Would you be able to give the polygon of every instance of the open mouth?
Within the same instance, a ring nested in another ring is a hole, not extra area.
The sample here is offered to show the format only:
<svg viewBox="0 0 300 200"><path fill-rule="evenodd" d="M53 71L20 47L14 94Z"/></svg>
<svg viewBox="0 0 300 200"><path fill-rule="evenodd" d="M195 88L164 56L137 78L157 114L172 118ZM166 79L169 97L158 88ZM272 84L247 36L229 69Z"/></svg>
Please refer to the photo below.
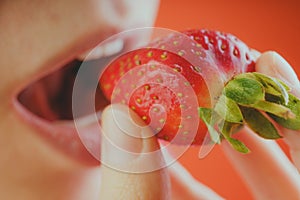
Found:
<svg viewBox="0 0 300 200"><path fill-rule="evenodd" d="M57 147L73 157L80 160L81 163L86 163L91 164L99 163L100 155L100 135L99 124L100 118L95 122L90 120L90 116L98 112L100 113L102 109L109 104L97 84L101 70L105 67L107 63L111 58L109 56L103 58L85 61L74 60L52 72L43 76L24 87L17 94L14 100L15 101L16 109L26 121L35 126L42 137ZM86 74L80 79L76 89L80 89L80 105L93 105L94 109L88 109L84 106L79 106L76 110L76 119L72 108L74 86L78 74L82 65L84 65ZM88 127L78 128L76 123L82 121L85 127L87 122L97 124L92 127Z"/></svg>
<svg viewBox="0 0 300 200"><path fill-rule="evenodd" d="M81 104L90 103L90 97L95 97L93 104L95 105L95 111L98 111L102 109L108 104L99 87L94 87L98 85L99 76L101 72L111 59L112 59L122 51L124 43L122 39L115 39L107 42L80 56L79 59L75 59L61 67L57 70L46 75L31 83L21 90L17 96L18 102L31 113L43 119L51 122L58 121L65 121L74 120L72 109L72 98L74 83L80 68L82 66L86 69L82 71L83 75L80 75L79 84L80 87L75 89L80 89ZM83 109L76 113L76 117L83 117L93 113L89 110Z"/></svg>
<svg viewBox="0 0 300 200"><path fill-rule="evenodd" d="M72 104L72 93L75 79L77 75L79 69L83 62L78 60L74 60L69 63L56 71L41 78L25 87L18 95L17 98L20 104L30 112L38 117L50 122L61 121L73 121ZM89 84L95 82L95 80L86 79L85 81L81 81L82 91L80 91L83 97L89 97L95 95L95 110L98 111L104 108L108 103L102 93L98 86L95 94L92 94L94 91L94 85ZM85 61L90 67L90 73L93 74L93 71L99 68L99 61ZM83 109L79 117L84 117L92 113Z"/></svg>

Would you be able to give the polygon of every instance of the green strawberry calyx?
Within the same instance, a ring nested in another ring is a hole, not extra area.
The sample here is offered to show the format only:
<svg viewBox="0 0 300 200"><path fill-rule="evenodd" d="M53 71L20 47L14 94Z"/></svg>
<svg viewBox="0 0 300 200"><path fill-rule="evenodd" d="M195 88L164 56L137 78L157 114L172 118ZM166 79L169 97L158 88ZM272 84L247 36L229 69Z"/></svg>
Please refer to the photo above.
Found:
<svg viewBox="0 0 300 200"><path fill-rule="evenodd" d="M300 130L300 100L290 93L290 88L284 83L278 79L256 72L250 72L237 75L227 82L212 109L210 108L199 107L199 113L200 117L207 126L212 142L219 143L223 139L227 140L234 149L242 153L248 153L250 151L244 143L232 137L232 135L245 125L249 127L253 132L266 139L279 139L281 136L273 123L277 123L286 128L294 130Z"/></svg>

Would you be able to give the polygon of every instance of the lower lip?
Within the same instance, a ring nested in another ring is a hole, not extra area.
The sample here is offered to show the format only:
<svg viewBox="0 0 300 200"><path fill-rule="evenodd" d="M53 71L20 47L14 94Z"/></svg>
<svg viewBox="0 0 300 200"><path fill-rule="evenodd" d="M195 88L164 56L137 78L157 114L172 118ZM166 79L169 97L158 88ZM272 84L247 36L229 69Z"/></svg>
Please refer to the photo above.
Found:
<svg viewBox="0 0 300 200"><path fill-rule="evenodd" d="M41 137L56 149L61 151L72 158L83 164L91 166L99 165L100 151L100 133L95 131L94 132L95 128L91 127L87 127L83 129L87 134L94 135L91 137L80 137L77 132L74 122L70 120L66 123L61 123L51 122L41 118L29 111L16 99L14 99L13 103L17 112L26 123L30 124ZM85 144L89 144L90 149L87 149Z"/></svg>

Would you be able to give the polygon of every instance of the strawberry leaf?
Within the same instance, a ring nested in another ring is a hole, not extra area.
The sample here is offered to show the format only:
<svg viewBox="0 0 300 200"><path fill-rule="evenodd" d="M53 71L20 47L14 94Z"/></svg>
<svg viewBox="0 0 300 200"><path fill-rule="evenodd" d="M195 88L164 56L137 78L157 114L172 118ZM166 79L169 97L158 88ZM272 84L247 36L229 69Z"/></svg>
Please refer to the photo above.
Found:
<svg viewBox="0 0 300 200"><path fill-rule="evenodd" d="M242 153L249 153L250 151L244 143L236 139L231 137L231 135L238 125L239 128L240 126L240 124L238 124L227 122L225 121L220 128L220 125L219 128L223 136L229 143L234 149Z"/></svg>
<svg viewBox="0 0 300 200"><path fill-rule="evenodd" d="M275 96L279 96L283 98L286 105L288 102L288 93L290 90L290 88L284 83L280 80L257 72L248 72L250 73L245 73L235 76L235 78L244 78L251 79L255 80L259 82L263 85L265 93L270 94Z"/></svg>
<svg viewBox="0 0 300 200"><path fill-rule="evenodd" d="M289 101L288 92L290 89L288 86L281 81L279 80L263 74L255 72L251 73L263 84L266 94L267 93L277 96L282 96L286 105L288 102Z"/></svg>
<svg viewBox="0 0 300 200"><path fill-rule="evenodd" d="M230 99L223 95L221 95L215 106L214 111L219 115L225 120L229 122L237 123L241 123L243 121L243 117L239 107L236 102L231 99Z"/></svg>
<svg viewBox="0 0 300 200"><path fill-rule="evenodd" d="M259 101L264 99L264 92L263 85L257 81L252 79L242 77L240 78L235 78L232 80L228 82L224 89L224 92L227 97L233 100L237 103L243 105L247 105L254 104Z"/></svg>
<svg viewBox="0 0 300 200"><path fill-rule="evenodd" d="M215 123L213 122L217 121L216 118L220 118L211 110L213 109L207 108L199 108L199 113L200 117L206 125L211 138L214 143L220 143L220 138L219 133L215 130L214 125Z"/></svg>
<svg viewBox="0 0 300 200"><path fill-rule="evenodd" d="M282 118L287 119L291 118L295 118L295 114L288 108L282 105L271 102L265 101L258 101L258 102L250 106L250 107L255 108L259 110L267 112Z"/></svg>
<svg viewBox="0 0 300 200"><path fill-rule="evenodd" d="M260 136L267 139L277 139L282 137L278 134L278 133L277 129L274 126L262 113L257 110L252 108L242 107L241 106L241 110L245 121L249 128L250 128L256 133Z"/></svg>
<svg viewBox="0 0 300 200"><path fill-rule="evenodd" d="M299 130L300 128L300 100L295 97L294 95L290 94L289 95L289 101L287 105L285 106L288 108L295 114L295 117L293 118L288 118L286 119L282 117L277 116L273 114L270 114L271 118L272 118L279 124L286 128L294 130ZM276 100L276 96L275 98L274 95L272 99L269 95L269 98L271 101L277 101L278 102L278 99Z"/></svg>

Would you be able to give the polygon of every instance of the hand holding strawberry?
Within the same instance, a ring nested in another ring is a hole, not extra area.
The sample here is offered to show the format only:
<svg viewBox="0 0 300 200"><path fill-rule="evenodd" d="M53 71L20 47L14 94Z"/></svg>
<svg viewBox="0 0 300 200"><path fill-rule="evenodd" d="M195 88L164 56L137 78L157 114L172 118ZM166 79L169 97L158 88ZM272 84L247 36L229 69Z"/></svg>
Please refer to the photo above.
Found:
<svg viewBox="0 0 300 200"><path fill-rule="evenodd" d="M287 144L292 161L288 158L282 150L274 140L265 140L255 134L250 129L246 128L235 135L235 138L245 142L245 143L251 150L251 154L243 155L233 149L225 142L220 145L223 151L244 181L246 182L253 194L255 199L269 199L270 197L274 197L274 199L299 199L300 195L300 177L299 179L300 164L299 160L300 156L299 146L300 142L300 131L288 129L281 126L275 126L283 137L282 140ZM263 53L257 58L255 69L256 71L281 80L285 80L285 82L291 89L291 93L299 98L300 90L300 85L296 74L288 63L277 53L272 51Z"/></svg>

